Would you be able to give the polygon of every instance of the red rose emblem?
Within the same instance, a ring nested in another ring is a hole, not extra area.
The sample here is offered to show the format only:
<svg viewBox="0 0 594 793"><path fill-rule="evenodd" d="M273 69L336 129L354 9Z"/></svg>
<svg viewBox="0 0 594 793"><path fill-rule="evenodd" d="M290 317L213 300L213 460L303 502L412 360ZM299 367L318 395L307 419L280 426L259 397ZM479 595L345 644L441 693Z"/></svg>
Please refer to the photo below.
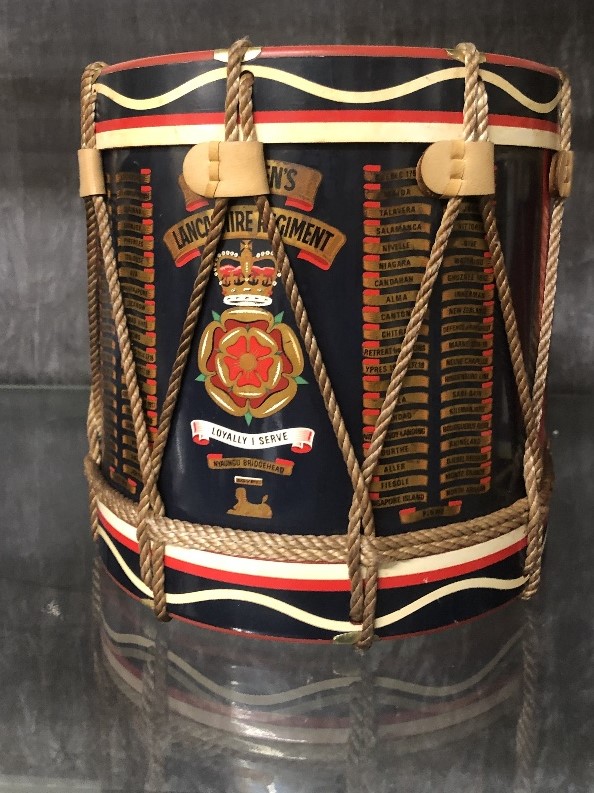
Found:
<svg viewBox="0 0 594 793"><path fill-rule="evenodd" d="M269 312L256 308L238 308L224 311L220 318L212 322L205 328L199 346L198 365L208 393L216 404L230 414L263 418L279 411L294 398L304 363L300 345L292 329L282 322L275 322L275 318Z"/></svg>

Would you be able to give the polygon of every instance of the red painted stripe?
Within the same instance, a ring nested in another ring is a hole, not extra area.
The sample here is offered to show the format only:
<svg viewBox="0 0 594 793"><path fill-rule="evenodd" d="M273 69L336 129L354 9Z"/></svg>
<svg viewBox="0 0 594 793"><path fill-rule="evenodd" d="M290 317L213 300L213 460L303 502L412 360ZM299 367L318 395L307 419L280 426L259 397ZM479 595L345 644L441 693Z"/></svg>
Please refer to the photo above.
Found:
<svg viewBox="0 0 594 793"><path fill-rule="evenodd" d="M310 46L283 46L263 48L258 58L276 58L337 56L366 57L398 57L446 60L450 59L445 48L430 48L395 46L341 45ZM210 60L214 60L214 50L208 50L155 56L131 60L105 67L102 73L107 74L136 68ZM533 61L504 55L486 54L486 63L517 67L557 76L556 69ZM216 65L224 65L216 61Z"/></svg>
<svg viewBox="0 0 594 793"><path fill-rule="evenodd" d="M224 123L224 112L212 113L190 113L160 114L132 117L128 117L97 122L96 127L96 132L101 132L124 129L152 127L198 125L207 124L220 124Z"/></svg>
<svg viewBox="0 0 594 793"><path fill-rule="evenodd" d="M103 514L100 509L97 509L98 518L104 529L115 539L130 550L137 554L139 553L139 547L138 543L125 536L114 527L111 524Z"/></svg>
<svg viewBox="0 0 594 793"><path fill-rule="evenodd" d="M458 124L462 123L462 113L458 111L371 110L326 110L266 111L259 111L254 114L254 123L340 123L344 122L353 123L362 122L435 123ZM224 112L214 113L185 113L163 114L128 117L97 122L96 128L97 133L123 129L210 124L223 124ZM508 115L490 114L490 125L544 130L554 132L558 131L558 124L547 120Z"/></svg>
<svg viewBox="0 0 594 793"><path fill-rule="evenodd" d="M186 264L193 259L198 257L201 255L201 251L198 249L194 249L189 251L175 259L175 266L180 268Z"/></svg>
<svg viewBox="0 0 594 793"><path fill-rule="evenodd" d="M237 573L209 568L184 561L165 555L165 566L179 571L211 580L263 589L311 591L348 591L350 587L349 579L339 580L310 580L278 578Z"/></svg>
<svg viewBox="0 0 594 793"><path fill-rule="evenodd" d="M556 68L530 60L511 56L492 54L486 54L486 62L488 63L527 69L533 71L535 71L553 76L558 79L558 73Z"/></svg>
<svg viewBox="0 0 594 793"><path fill-rule="evenodd" d="M214 56L214 50L193 52L164 55L135 59L107 66L102 70L102 74L106 74L138 68L161 65L209 60L213 60Z"/></svg>
<svg viewBox="0 0 594 793"><path fill-rule="evenodd" d="M306 251L303 250L298 253L298 258L307 261L316 266L320 269L325 271L329 269L331 265L331 263L324 259Z"/></svg>
<svg viewBox="0 0 594 793"><path fill-rule="evenodd" d="M306 211L311 211L314 205L311 202L299 199L293 198L287 198L285 202L285 206L292 207Z"/></svg>
<svg viewBox="0 0 594 793"><path fill-rule="evenodd" d="M385 578L378 578L378 588L383 589L394 588L433 582L456 577L485 568L507 558L526 546L527 540L523 538L511 546L476 560L442 569L427 571L423 573Z"/></svg>
<svg viewBox="0 0 594 793"><path fill-rule="evenodd" d="M462 111L424 110L388 110L358 109L356 110L336 110L298 111L298 117L303 113L303 118L298 118L299 121L307 121L310 115L314 113L313 120L328 121L339 121L343 120L350 121L378 121L427 122L450 123L462 123ZM288 116L291 115L291 111L281 111ZM266 115L268 111L264 111L262 115Z"/></svg>
<svg viewBox="0 0 594 793"><path fill-rule="evenodd" d="M265 47L259 57L269 58L280 57L321 57L325 56L380 57L397 57L449 59L446 50L442 48L434 48L395 46L357 45L299 45L290 46Z"/></svg>
<svg viewBox="0 0 594 793"><path fill-rule="evenodd" d="M340 580L326 580L320 579L308 580L267 577L214 569L177 559L166 554L165 566L187 574L212 580L255 588L294 591L347 591L351 588L348 579ZM444 568L409 575L380 578L378 586L382 589L397 588L433 582L456 577L487 567L512 555L525 546L527 541L523 538L513 545L502 550L469 562ZM117 541L134 552L139 553L138 545L113 527L99 509L98 517L105 530Z"/></svg>
<svg viewBox="0 0 594 793"><path fill-rule="evenodd" d="M198 200L188 202L186 205L186 211L193 211L200 208L204 207L208 204L208 200L204 200L196 199Z"/></svg>
<svg viewBox="0 0 594 793"><path fill-rule="evenodd" d="M505 126L521 128L534 129L553 132L555 133L559 131L558 124L555 122L537 118L522 117L510 115L494 114L489 114L489 124L492 126Z"/></svg>

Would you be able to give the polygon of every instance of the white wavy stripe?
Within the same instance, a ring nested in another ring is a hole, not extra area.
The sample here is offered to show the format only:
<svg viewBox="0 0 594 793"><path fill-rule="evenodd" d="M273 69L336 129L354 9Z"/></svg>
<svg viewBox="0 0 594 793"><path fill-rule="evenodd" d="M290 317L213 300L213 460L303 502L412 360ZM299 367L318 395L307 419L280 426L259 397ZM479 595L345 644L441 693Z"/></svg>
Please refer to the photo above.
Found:
<svg viewBox="0 0 594 793"><path fill-rule="evenodd" d="M166 557L177 559L215 571L222 571L247 575L292 580L348 581L348 572L347 565L342 563L304 563L263 560L234 556L171 545L166 546ZM519 528L496 538L466 548L425 557L399 561L382 565L379 572L380 578L399 577L440 570L446 570L451 567L479 560L510 547L525 538L525 529ZM98 508L109 524L126 537L136 544L136 532L135 528L117 516L99 501Z"/></svg>
<svg viewBox="0 0 594 793"><path fill-rule="evenodd" d="M318 616L273 597L246 590L234 590L222 588L167 595L167 602L173 605L219 601L245 602L271 609L298 621L330 631L341 633L361 630L361 626L347 621L334 620ZM375 628L387 627L411 615L439 599L458 592L474 589L512 590L525 584L526 578L505 579L478 577L447 584L384 616L376 619Z"/></svg>
<svg viewBox="0 0 594 793"><path fill-rule="evenodd" d="M370 91L350 91L332 88L280 69L255 64L251 64L249 68L255 77L273 81L295 88L305 93L332 101L348 104L367 104L388 101L415 93L426 87L454 79L464 79L465 73L464 67L454 67L438 70L398 85ZM162 94L141 99L132 98L118 92L114 89L101 83L96 84L96 91L123 107L130 109L143 110L159 108L204 86L226 78L226 68L217 68L197 76ZM481 69L480 74L483 80L498 87L526 108L545 115L556 107L560 98L560 91L548 102L538 102L533 100L504 78L486 69Z"/></svg>
<svg viewBox="0 0 594 793"><path fill-rule="evenodd" d="M407 617L439 599L458 592L475 589L512 590L520 587L526 582L527 578L523 576L513 579L503 579L487 577L478 577L450 583L419 598L415 601L382 617L376 618L375 627L380 628L387 627Z"/></svg>
<svg viewBox="0 0 594 793"><path fill-rule="evenodd" d="M129 567L121 555L108 534L103 528L102 526L99 526L98 533L101 536L126 576L134 586L145 594L148 598L152 598L152 591L146 585Z"/></svg>
<svg viewBox="0 0 594 793"><path fill-rule="evenodd" d="M462 138L462 128L461 124L401 122L332 122L260 122L257 126L258 140L263 144L332 143L361 143L372 142L403 143L414 142L429 143L441 140ZM224 124L216 124L194 124L170 126L135 127L97 132L97 148L102 149L153 146L191 145L202 142L224 139ZM489 125L489 139L496 145L522 146L557 150L559 146L559 134L551 131L521 127Z"/></svg>
<svg viewBox="0 0 594 793"><path fill-rule="evenodd" d="M143 110L159 108L176 100L193 91L217 81L226 79L226 67L220 67L197 76L162 94L141 99L135 99L122 94L110 87L99 82L95 83L96 93L103 95L122 107L129 109Z"/></svg>

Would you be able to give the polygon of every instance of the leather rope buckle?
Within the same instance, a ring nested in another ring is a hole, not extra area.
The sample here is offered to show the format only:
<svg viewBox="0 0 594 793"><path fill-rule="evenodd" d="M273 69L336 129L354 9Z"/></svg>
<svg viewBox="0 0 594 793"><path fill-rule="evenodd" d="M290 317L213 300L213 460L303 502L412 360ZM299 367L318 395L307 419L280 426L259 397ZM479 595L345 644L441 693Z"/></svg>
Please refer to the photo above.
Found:
<svg viewBox="0 0 594 793"><path fill-rule="evenodd" d="M193 146L187 154L183 163L183 176L189 188L199 195L209 198L224 198L239 197L268 194L269 187L262 143L256 140L216 141L200 143Z"/></svg>
<svg viewBox="0 0 594 793"><path fill-rule="evenodd" d="M84 198L96 195L105 195L106 191L102 162L101 153L98 149L92 148L82 148L78 150L79 176L79 195Z"/></svg>
<svg viewBox="0 0 594 793"><path fill-rule="evenodd" d="M563 198L568 198L571 192L574 161L574 155L572 150L563 150L555 153L552 159L549 175L549 189L551 194Z"/></svg>
<svg viewBox="0 0 594 793"><path fill-rule="evenodd" d="M494 164L494 145L489 141L444 140L431 144L421 157L417 166L417 180L421 189L443 198L466 196L493 195L495 191Z"/></svg>

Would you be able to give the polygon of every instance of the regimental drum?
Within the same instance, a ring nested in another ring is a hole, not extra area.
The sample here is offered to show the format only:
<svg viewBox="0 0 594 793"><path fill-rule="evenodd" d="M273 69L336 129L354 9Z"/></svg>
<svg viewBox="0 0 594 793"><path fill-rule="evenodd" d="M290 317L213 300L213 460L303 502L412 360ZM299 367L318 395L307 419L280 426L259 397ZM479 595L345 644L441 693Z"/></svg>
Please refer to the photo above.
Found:
<svg viewBox="0 0 594 793"><path fill-rule="evenodd" d="M255 48L243 39L228 50L162 56L118 65L91 64L82 77L81 193L87 205L92 386L88 425L90 448L85 467L90 486L93 532L110 575L128 592L152 605L160 618L174 617L217 629L283 640L338 641L366 647L375 639L433 630L490 611L521 593L528 598L538 586L551 480L543 412L562 213L571 180L569 83L561 72L529 61L480 53L468 43L451 50L386 47Z"/></svg>

